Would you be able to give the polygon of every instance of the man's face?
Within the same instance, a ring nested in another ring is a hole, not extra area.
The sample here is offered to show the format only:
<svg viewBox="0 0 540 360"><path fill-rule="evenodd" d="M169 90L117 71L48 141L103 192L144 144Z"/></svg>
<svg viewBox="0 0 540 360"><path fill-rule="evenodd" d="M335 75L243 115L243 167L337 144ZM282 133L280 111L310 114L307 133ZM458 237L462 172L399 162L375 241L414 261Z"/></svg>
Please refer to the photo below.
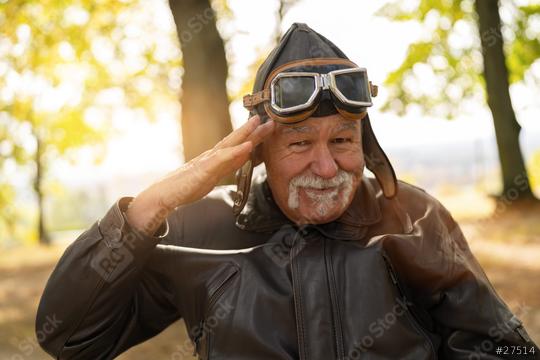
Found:
<svg viewBox="0 0 540 360"><path fill-rule="evenodd" d="M362 150L360 121L345 120L339 113L324 117L313 117L299 123L290 125L277 124L274 132L262 145L262 159L265 163L269 183L274 199L284 214L297 224L317 224L330 222L340 217L351 203L363 173L364 159Z"/></svg>

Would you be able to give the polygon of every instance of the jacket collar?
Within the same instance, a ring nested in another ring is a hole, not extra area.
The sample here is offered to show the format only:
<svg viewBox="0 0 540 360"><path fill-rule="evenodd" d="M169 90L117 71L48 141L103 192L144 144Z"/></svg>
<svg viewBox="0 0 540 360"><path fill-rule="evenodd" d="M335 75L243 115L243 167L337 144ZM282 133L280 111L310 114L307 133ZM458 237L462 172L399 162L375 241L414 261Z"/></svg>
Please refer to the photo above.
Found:
<svg viewBox="0 0 540 360"><path fill-rule="evenodd" d="M382 217L381 211L375 191L372 184L368 178L363 177L358 187L353 200L351 204L340 218L330 223L310 226L316 229L325 236L339 240L358 240L364 236L369 226L379 222ZM275 202L266 179L266 172L254 177L247 204L236 219L236 226L246 231L263 232L274 232L285 226L295 226L282 212Z"/></svg>

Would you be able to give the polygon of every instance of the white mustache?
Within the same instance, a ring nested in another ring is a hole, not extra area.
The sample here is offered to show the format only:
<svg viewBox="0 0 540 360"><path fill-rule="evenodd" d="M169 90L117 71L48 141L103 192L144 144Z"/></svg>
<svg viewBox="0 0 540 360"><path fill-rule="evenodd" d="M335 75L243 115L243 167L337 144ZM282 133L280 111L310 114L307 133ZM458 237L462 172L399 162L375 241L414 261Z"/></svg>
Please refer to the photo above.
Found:
<svg viewBox="0 0 540 360"><path fill-rule="evenodd" d="M343 199L345 200L349 198L353 185L354 173L339 169L337 174L333 178L325 179L315 175L300 175L293 178L289 183L289 192L288 205L291 209L295 209L299 207L299 195L298 191L300 187L304 188L321 189L334 188L333 190L325 194L314 194L306 190L306 193L310 199L316 203L316 211L322 216L326 215L327 212L334 207L338 199L338 187L343 186Z"/></svg>
<svg viewBox="0 0 540 360"><path fill-rule="evenodd" d="M308 175L300 175L292 179L289 184L289 190L292 186L297 187L304 187L318 189L322 189L334 187L338 187L348 181L352 181L353 176L352 173L339 169L337 175L330 179L325 179L318 176Z"/></svg>

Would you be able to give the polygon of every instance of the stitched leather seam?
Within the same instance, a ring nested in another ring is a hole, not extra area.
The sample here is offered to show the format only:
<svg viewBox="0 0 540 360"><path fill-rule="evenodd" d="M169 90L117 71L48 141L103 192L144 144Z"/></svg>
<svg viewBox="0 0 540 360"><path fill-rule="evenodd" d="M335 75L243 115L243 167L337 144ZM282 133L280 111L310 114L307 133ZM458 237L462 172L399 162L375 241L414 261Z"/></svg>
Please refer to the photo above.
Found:
<svg viewBox="0 0 540 360"><path fill-rule="evenodd" d="M333 270L333 261L331 253L327 250L329 250L328 240L324 238L324 258L326 267L327 277L329 285L329 289L331 301L332 313L333 317L332 326L338 359L342 359L345 357L344 350L342 330L341 321L341 315L340 308L337 296L337 292L335 286L335 278Z"/></svg>
<svg viewBox="0 0 540 360"><path fill-rule="evenodd" d="M304 318L303 315L302 302L302 298L300 284L298 277L298 266L295 258L298 254L296 253L297 249L293 246L290 253L291 257L291 264L293 280L293 296L294 294L298 295L294 297L295 302L296 318L297 328L298 334L299 356L301 360L308 359L305 338L305 331L303 322Z"/></svg>
<svg viewBox="0 0 540 360"><path fill-rule="evenodd" d="M303 343L302 345L304 349L304 355L307 360L309 358L308 354L308 350L306 346L306 330L304 326L304 313L302 303L303 305L303 298L302 293L301 284L298 278L298 276L299 272L300 272L298 263L296 263L297 272L296 273L297 282L299 285L298 290L299 304L300 320L301 318L302 337Z"/></svg>

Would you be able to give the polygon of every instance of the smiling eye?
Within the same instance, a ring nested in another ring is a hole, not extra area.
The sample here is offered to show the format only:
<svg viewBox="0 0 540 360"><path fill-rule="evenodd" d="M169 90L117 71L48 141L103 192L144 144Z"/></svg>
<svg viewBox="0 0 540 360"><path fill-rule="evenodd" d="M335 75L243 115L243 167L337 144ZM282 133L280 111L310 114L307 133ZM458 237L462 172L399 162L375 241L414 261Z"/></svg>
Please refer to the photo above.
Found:
<svg viewBox="0 0 540 360"><path fill-rule="evenodd" d="M308 140L304 140L302 141L294 142L289 145L290 146L300 147L309 145L310 142Z"/></svg>
<svg viewBox="0 0 540 360"><path fill-rule="evenodd" d="M331 141L334 143L339 144L348 143L352 142L352 139L350 138L336 138Z"/></svg>

